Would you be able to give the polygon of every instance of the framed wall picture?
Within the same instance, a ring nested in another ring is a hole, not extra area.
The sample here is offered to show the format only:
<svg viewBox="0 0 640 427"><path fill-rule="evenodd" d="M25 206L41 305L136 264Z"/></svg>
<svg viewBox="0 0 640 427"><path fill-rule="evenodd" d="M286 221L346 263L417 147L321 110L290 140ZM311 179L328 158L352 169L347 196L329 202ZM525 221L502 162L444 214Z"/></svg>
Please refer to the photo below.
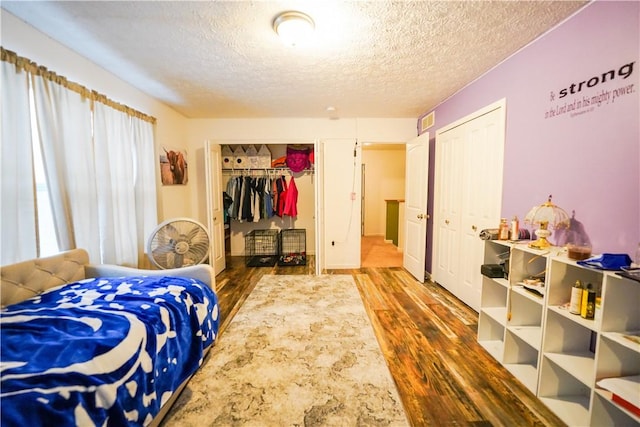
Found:
<svg viewBox="0 0 640 427"><path fill-rule="evenodd" d="M186 150L175 148L167 148L163 147L163 152L161 152L159 157L162 185L185 185L188 181L188 167Z"/></svg>

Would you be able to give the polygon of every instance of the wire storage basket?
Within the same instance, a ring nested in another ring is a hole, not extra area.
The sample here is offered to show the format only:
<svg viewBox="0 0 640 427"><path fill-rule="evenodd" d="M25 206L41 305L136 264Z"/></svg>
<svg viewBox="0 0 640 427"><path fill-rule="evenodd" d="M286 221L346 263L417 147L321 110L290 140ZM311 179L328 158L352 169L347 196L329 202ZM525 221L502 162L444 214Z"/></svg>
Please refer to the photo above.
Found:
<svg viewBox="0 0 640 427"><path fill-rule="evenodd" d="M291 266L306 265L306 229L289 229L287 230L281 230L279 237L279 249L278 266Z"/></svg>
<svg viewBox="0 0 640 427"><path fill-rule="evenodd" d="M279 234L278 230L266 229L259 229L250 231L245 237L245 251L246 265L253 267L271 267L275 265L278 259L279 250L278 249L278 238Z"/></svg>

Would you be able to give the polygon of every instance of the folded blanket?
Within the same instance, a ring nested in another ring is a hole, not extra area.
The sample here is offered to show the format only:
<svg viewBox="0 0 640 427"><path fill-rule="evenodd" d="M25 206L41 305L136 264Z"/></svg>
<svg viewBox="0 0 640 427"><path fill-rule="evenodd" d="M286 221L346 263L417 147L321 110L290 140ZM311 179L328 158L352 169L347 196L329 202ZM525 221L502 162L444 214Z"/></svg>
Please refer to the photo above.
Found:
<svg viewBox="0 0 640 427"><path fill-rule="evenodd" d="M628 268L631 263L631 258L626 254L616 254L604 253L604 254L586 259L581 261L577 261L577 264L588 267L604 270L619 270L622 268Z"/></svg>
<svg viewBox="0 0 640 427"><path fill-rule="evenodd" d="M482 229L479 235L480 239L485 240L497 240L498 238L499 231L496 227L495 229Z"/></svg>

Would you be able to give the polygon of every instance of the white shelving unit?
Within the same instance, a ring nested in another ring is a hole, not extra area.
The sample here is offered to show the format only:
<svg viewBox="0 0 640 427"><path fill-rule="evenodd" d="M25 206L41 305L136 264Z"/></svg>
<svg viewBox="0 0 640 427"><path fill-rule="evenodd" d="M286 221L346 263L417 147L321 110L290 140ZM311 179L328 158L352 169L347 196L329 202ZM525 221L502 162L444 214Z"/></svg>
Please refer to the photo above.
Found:
<svg viewBox="0 0 640 427"><path fill-rule="evenodd" d="M496 255L509 251L509 280L484 277L478 328L478 342L569 426L597 426L640 425L640 417L613 401L610 392L600 389L596 384L600 379L640 375L640 345L635 338L640 330L640 283L622 277L613 273L586 268L569 259L559 247L544 251L529 248L526 243L513 243L501 241L486 241L484 263L498 263ZM585 319L568 311L571 288L577 280L591 284L597 295L597 301L594 319ZM537 275L545 277L544 295L539 296L519 286L524 280Z"/></svg>
<svg viewBox="0 0 640 427"><path fill-rule="evenodd" d="M478 342L497 360L502 361L504 352L505 334L507 323L507 301L509 286L509 282L504 278L490 278L482 275L482 281L481 308L479 313L478 334ZM485 246L484 259L484 264L498 264L500 261L499 255L510 251L510 245L502 241L487 241Z"/></svg>

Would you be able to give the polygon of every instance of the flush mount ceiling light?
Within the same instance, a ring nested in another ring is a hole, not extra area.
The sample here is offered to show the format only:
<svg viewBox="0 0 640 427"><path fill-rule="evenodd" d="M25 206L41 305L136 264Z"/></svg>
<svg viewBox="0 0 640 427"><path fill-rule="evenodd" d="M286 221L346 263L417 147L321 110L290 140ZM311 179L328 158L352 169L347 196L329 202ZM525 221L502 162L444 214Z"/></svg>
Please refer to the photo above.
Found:
<svg viewBox="0 0 640 427"><path fill-rule="evenodd" d="M296 46L306 43L311 37L315 27L314 22L311 17L301 12L295 11L288 11L280 14L273 20L273 29L281 38L286 45L292 46Z"/></svg>

